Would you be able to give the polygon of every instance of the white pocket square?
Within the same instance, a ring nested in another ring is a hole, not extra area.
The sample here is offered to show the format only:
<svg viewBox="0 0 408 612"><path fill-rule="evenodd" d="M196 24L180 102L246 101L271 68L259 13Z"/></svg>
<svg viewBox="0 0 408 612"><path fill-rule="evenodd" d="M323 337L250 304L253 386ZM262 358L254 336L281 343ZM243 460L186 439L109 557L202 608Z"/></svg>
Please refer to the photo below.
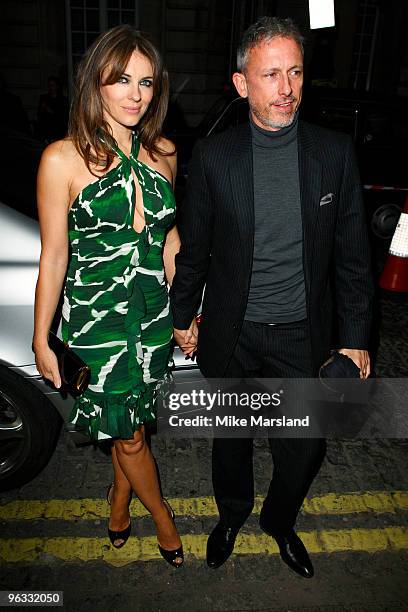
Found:
<svg viewBox="0 0 408 612"><path fill-rule="evenodd" d="M329 193L327 194L321 198L320 202L320 206L322 206L330 203L334 200L335 194L333 193Z"/></svg>

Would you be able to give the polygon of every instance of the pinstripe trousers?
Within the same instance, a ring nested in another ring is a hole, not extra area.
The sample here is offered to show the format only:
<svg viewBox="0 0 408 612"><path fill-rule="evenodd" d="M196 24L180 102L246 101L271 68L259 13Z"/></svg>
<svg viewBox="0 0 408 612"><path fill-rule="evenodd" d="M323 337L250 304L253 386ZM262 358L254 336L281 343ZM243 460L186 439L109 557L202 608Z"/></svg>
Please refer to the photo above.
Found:
<svg viewBox="0 0 408 612"><path fill-rule="evenodd" d="M244 321L237 344L225 375L226 378L250 377L267 378L306 378L315 376L312 366L310 338L308 323L304 321L274 325ZM263 522L275 533L285 534L294 527L297 515L309 488L321 465L326 449L325 439L300 438L270 438L269 443L273 460L273 475L261 513ZM253 439L249 438L217 439L213 441L212 470L214 493L222 524L239 530L251 513L254 504Z"/></svg>

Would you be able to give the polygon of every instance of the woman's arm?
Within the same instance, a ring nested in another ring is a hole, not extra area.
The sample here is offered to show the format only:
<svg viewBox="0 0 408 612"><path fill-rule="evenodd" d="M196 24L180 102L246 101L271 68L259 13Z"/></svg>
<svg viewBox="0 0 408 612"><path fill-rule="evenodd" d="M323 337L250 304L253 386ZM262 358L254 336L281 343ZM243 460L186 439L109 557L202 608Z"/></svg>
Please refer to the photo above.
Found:
<svg viewBox="0 0 408 612"><path fill-rule="evenodd" d="M167 233L167 234L164 246L163 255L163 260L166 279L169 286L171 286L175 272L175 255L179 252L180 246L180 240L176 225Z"/></svg>
<svg viewBox="0 0 408 612"><path fill-rule="evenodd" d="M175 272L175 256L178 252L180 248L180 240L176 226L175 226L168 232L165 244L163 256L166 279L171 287L171 285ZM198 328L195 317L188 330L180 334L179 330L174 330L174 339L180 347L185 355L192 357L197 348L198 334Z"/></svg>
<svg viewBox="0 0 408 612"><path fill-rule="evenodd" d="M164 263L166 278L168 282L169 286L171 286L175 273L175 257L180 249L180 238L176 226L168 233L164 249ZM179 330L174 329L174 338L177 343L185 355L192 357L196 350L198 339L198 328L195 316L189 328L189 329L180 334ZM172 184L174 190L177 170L177 158L175 154L167 159L173 176Z"/></svg>
<svg viewBox="0 0 408 612"><path fill-rule="evenodd" d="M176 226L173 226L167 234L164 245L163 258L165 274L168 285L171 286L175 272L175 257L180 248L180 238ZM173 190L175 188L175 184L177 171L177 156L175 152L173 155L164 158L169 167L171 173ZM160 141L160 146L165 150L170 152L174 150L174 146L172 142L163 138Z"/></svg>
<svg viewBox="0 0 408 612"><path fill-rule="evenodd" d="M68 225L67 221L69 202L69 170L64 149L67 145L62 141L54 143L47 147L42 156L38 173L37 184L37 198L41 237L41 253L35 300L33 346L35 353L37 367L41 375L52 381L58 389L61 383L56 356L48 346L48 334L60 296L67 268L68 258Z"/></svg>

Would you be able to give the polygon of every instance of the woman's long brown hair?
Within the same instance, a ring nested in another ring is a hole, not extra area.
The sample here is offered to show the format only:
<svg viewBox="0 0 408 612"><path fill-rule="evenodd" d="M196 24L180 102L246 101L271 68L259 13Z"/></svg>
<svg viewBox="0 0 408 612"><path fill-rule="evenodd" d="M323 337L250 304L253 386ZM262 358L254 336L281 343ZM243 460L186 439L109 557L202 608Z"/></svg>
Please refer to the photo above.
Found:
<svg viewBox="0 0 408 612"><path fill-rule="evenodd" d="M124 72L132 54L135 49L149 59L153 68L153 97L145 114L136 127L141 143L153 160L156 161L154 155L171 155L175 152L166 153L157 144L162 128L168 105L169 89L168 74L163 65L159 52L151 42L137 30L128 25L121 25L101 34L94 42L83 57L78 67L74 94L70 114L68 134L91 173L96 174L90 167L101 166L104 171L109 168L114 158L114 149L117 145L108 122L104 119L101 86L115 83Z"/></svg>

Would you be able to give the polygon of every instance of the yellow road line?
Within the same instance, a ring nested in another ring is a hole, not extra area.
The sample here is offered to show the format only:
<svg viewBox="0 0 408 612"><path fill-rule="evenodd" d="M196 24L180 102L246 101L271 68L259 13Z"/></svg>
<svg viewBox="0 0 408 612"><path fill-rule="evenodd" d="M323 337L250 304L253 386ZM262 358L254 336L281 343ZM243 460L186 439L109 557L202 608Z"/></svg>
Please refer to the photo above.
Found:
<svg viewBox="0 0 408 612"><path fill-rule="evenodd" d="M43 538L11 539L0 541L0 563L21 563L44 562L49 563L50 555L60 561L103 561L113 565L120 566L137 561L146 561L160 559L156 538L152 536L138 538L131 537L126 547L116 550L110 547L106 538ZM375 529L324 530L298 533L311 554L361 551L369 553L388 551L392 552L408 549L408 528L400 526ZM275 540L265 535L239 534L235 548L235 554L256 554L277 555L278 549ZM183 535L183 544L185 553L199 559L204 559L205 555L207 535L203 534L195 535Z"/></svg>
<svg viewBox="0 0 408 612"><path fill-rule="evenodd" d="M408 510L408 491L366 491L340 494L331 493L306 499L303 506L303 511L308 514L319 515L339 515L368 512L377 514L390 513ZM76 500L72 499L36 500L19 500L0 505L0 520L11 521L40 519L38 518L65 520L63 521L106 519L110 511L105 500L83 498ZM169 500L177 516L189 516L200 517L217 515L217 510L213 497L197 497L195 498L175 498ZM146 516L148 512L138 500L133 500L131 504L131 516L136 517ZM255 504L254 513L259 514L263 499L257 496Z"/></svg>
<svg viewBox="0 0 408 612"><path fill-rule="evenodd" d="M378 514L385 513L393 513L398 510L408 510L408 491L391 491L368 492L348 493L341 494L333 493L314 497L310 499L306 499L303 508L304 511L311 514L344 514L365 512L369 512Z"/></svg>

